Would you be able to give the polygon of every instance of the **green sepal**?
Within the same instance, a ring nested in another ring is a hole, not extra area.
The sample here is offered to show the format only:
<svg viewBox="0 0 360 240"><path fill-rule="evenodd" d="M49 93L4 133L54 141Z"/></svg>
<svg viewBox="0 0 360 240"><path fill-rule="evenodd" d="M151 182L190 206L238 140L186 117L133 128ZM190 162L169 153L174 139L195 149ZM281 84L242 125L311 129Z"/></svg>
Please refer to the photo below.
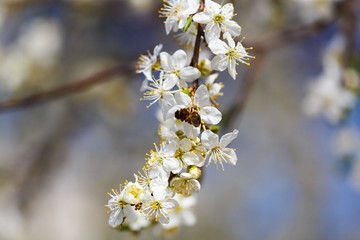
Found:
<svg viewBox="0 0 360 240"><path fill-rule="evenodd" d="M191 97L191 91L190 93L189 89L185 88L187 89L182 89L181 92L182 92L190 97Z"/></svg>
<svg viewBox="0 0 360 240"><path fill-rule="evenodd" d="M212 125L211 127L210 125L210 130L214 133L218 135L219 135L220 126L218 125Z"/></svg>
<svg viewBox="0 0 360 240"><path fill-rule="evenodd" d="M186 32L189 28L192 22L192 16L189 16L185 25L183 29L183 32Z"/></svg>

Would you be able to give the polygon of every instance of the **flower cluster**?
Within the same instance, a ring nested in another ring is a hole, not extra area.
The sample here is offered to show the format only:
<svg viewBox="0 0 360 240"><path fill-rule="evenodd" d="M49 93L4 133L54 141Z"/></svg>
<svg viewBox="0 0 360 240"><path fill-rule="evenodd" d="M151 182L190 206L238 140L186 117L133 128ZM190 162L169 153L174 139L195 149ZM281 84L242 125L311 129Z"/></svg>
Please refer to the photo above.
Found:
<svg viewBox="0 0 360 240"><path fill-rule="evenodd" d="M316 80L309 85L309 91L303 103L303 108L305 113L311 116L323 116L326 121L330 123L335 131L335 146L333 147L335 156L340 160L338 163L340 172L348 174L355 187L360 189L360 139L358 135L359 129L356 122L358 118L357 112L359 107L360 85L360 80L359 69L351 65L347 64L344 58L346 49L346 39L340 34L336 34L330 42L325 52L323 60L323 72Z"/></svg>
<svg viewBox="0 0 360 240"><path fill-rule="evenodd" d="M144 93L141 100L149 101L148 108L157 102L160 108L158 116L160 122L159 135L161 139L161 144L154 144L154 149L147 154L146 163L141 172L134 175L134 181L120 186L120 190L113 190L109 194L111 198L106 206L110 209L109 225L113 227L126 227L132 231L139 231L157 222L161 223L165 229L176 228L181 225L190 225L195 223L195 217L190 211L195 202L195 193L201 190L200 178L203 168L213 164L216 168L224 171L225 164L236 165L237 157L234 149L227 146L238 136L238 131L234 130L224 135L219 139L219 124L222 118L222 114L217 108L217 97L222 95L221 90L224 84L216 82L218 75L214 70L223 71L227 68L232 78L236 78L236 62L244 63L251 58L240 42L235 42L234 38L240 35L241 27L231 18L234 16L232 3L222 6L210 0L166 0L159 16L166 18L165 23L166 32L182 30L181 38L195 50L191 60L188 53L183 50L178 50L171 54L162 50L162 44L157 45L152 53L140 56L136 72L144 74L144 79L141 89ZM198 57L200 48L195 46L195 42L206 41L212 53L216 55L212 60L206 59L199 63ZM195 39L186 37L188 30ZM222 40L226 39L227 43Z"/></svg>

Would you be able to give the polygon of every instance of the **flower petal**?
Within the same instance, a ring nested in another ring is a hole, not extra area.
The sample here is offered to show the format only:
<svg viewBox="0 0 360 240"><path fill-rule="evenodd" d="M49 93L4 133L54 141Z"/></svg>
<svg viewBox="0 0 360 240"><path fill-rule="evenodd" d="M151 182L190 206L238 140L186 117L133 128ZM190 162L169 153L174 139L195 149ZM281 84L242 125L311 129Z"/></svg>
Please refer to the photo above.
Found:
<svg viewBox="0 0 360 240"><path fill-rule="evenodd" d="M169 65L170 61L170 57L172 57L166 52L161 52L160 55L160 63L162 67L165 71L169 71L171 70Z"/></svg>
<svg viewBox="0 0 360 240"><path fill-rule="evenodd" d="M234 149L228 148L224 148L226 149L222 149L222 151L224 155L226 162L233 165L236 165L237 159L236 153L235 153Z"/></svg>
<svg viewBox="0 0 360 240"><path fill-rule="evenodd" d="M180 77L181 79L186 81L187 82L191 82L199 78L200 78L201 74L199 70L196 68L189 66L187 67L186 67L181 70L180 71Z"/></svg>
<svg viewBox="0 0 360 240"><path fill-rule="evenodd" d="M239 36L241 33L241 27L234 21L229 20L225 20L222 24L222 30L223 32L227 32L233 36Z"/></svg>
<svg viewBox="0 0 360 240"><path fill-rule="evenodd" d="M122 209L117 209L112 211L109 217L108 224L112 227L114 228L120 225L123 221L123 213Z"/></svg>
<svg viewBox="0 0 360 240"><path fill-rule="evenodd" d="M216 56L212 59L211 64L212 69L219 71L224 71L228 66L228 61L229 61L227 56L225 55L218 55L220 56Z"/></svg>
<svg viewBox="0 0 360 240"><path fill-rule="evenodd" d="M217 146L219 142L218 135L209 130L205 130L202 134L201 137L201 141L202 145L208 149L211 149Z"/></svg>
<svg viewBox="0 0 360 240"><path fill-rule="evenodd" d="M197 166L201 164L202 163L199 158L196 154L191 152L188 152L183 155L183 159L184 163L188 164L189 165L195 165Z"/></svg>
<svg viewBox="0 0 360 240"><path fill-rule="evenodd" d="M210 23L206 25L205 30L205 38L208 43L211 43L213 41L219 40L221 31L221 28L217 25L219 24L211 23L213 24Z"/></svg>
<svg viewBox="0 0 360 240"><path fill-rule="evenodd" d="M165 79L163 85L163 89L166 90L170 90L177 84L179 79L176 74L169 74Z"/></svg>
<svg viewBox="0 0 360 240"><path fill-rule="evenodd" d="M211 74L210 77L209 75L205 81L205 85L212 85L218 77L218 75L216 72L215 74Z"/></svg>
<svg viewBox="0 0 360 240"><path fill-rule="evenodd" d="M234 140L238 135L238 130L236 129L234 130L232 131L234 132L228 133L226 134L221 137L219 145L222 147L220 148L224 148Z"/></svg>
<svg viewBox="0 0 360 240"><path fill-rule="evenodd" d="M229 3L227 4L225 4L222 8L220 12L226 19L229 19L233 17L234 8L233 4Z"/></svg>
<svg viewBox="0 0 360 240"><path fill-rule="evenodd" d="M178 70L183 68L186 64L187 60L187 55L185 51L181 50L178 50L171 56L170 61L171 65L176 69Z"/></svg>
<svg viewBox="0 0 360 240"><path fill-rule="evenodd" d="M137 217L134 209L131 205L126 205L124 209L123 208L124 212L125 217L126 215L126 220L131 221L136 221Z"/></svg>
<svg viewBox="0 0 360 240"><path fill-rule="evenodd" d="M198 23L203 24L207 24L212 21L211 14L208 12L201 12L194 15L193 20Z"/></svg>
<svg viewBox="0 0 360 240"><path fill-rule="evenodd" d="M213 53L217 55L220 54L225 54L227 53L229 48L227 44L224 41L220 40L215 40L217 41L213 41L209 43L209 47Z"/></svg>
<svg viewBox="0 0 360 240"><path fill-rule="evenodd" d="M191 102L191 98L187 95L181 92L176 92L175 94L175 98L176 102L178 105L182 105L184 107L188 106Z"/></svg>
<svg viewBox="0 0 360 240"><path fill-rule="evenodd" d="M236 78L236 61L237 60L233 59L228 62L229 66L228 67L228 71L231 77L235 80Z"/></svg>
<svg viewBox="0 0 360 240"><path fill-rule="evenodd" d="M178 160L175 158L166 158L163 162L163 166L165 171L170 172L170 171L176 174L182 170L182 163Z"/></svg>
<svg viewBox="0 0 360 240"><path fill-rule="evenodd" d="M209 93L207 87L205 85L201 85L197 90L194 95L194 97L193 101L195 105L201 108L202 107L211 106L211 103L209 99Z"/></svg>
<svg viewBox="0 0 360 240"><path fill-rule="evenodd" d="M222 117L222 115L220 111L217 108L213 107L203 107L199 112L201 116L202 121L209 124L217 124L221 121Z"/></svg>

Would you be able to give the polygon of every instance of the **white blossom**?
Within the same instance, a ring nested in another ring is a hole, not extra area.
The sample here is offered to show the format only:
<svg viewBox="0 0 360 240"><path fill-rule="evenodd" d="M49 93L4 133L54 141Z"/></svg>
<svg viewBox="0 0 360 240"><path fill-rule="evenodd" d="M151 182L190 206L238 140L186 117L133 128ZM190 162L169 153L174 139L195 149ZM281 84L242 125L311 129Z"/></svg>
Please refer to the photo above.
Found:
<svg viewBox="0 0 360 240"><path fill-rule="evenodd" d="M201 75L200 71L196 68L187 65L187 56L186 52L182 50L178 50L172 55L167 54L169 53L164 52L160 53L161 65L164 71L165 75L164 74L165 81L172 81L170 82L176 81L181 88L187 88L186 82L192 82L200 77Z"/></svg>
<svg viewBox="0 0 360 240"><path fill-rule="evenodd" d="M149 173L149 177L152 178L159 176L161 179L166 180L169 178L170 172L177 173L181 171L182 169L182 162L175 158L176 147L175 143L170 142L170 143L166 142L162 144L161 144L159 149L155 144L155 151L151 150L150 155L148 159Z"/></svg>
<svg viewBox="0 0 360 240"><path fill-rule="evenodd" d="M129 204L125 202L124 198L123 197L124 193L122 190L119 194L119 192L115 190L111 190L113 192L108 194L112 197L111 198L105 206L109 208L110 209L110 213L109 220L108 222L111 227L117 227L121 225L125 219L124 218L128 219L130 221L134 221L136 220L136 216L134 208Z"/></svg>
<svg viewBox="0 0 360 240"><path fill-rule="evenodd" d="M153 69L158 67L155 66L157 62L160 52L163 46L162 45L161 43L154 48L154 51L152 55L148 50L148 55L140 55L137 67L137 73L143 73L145 76L145 80L143 81L142 88L141 90L145 90L147 88L148 84L147 85L148 81L149 80L153 79L152 74Z"/></svg>
<svg viewBox="0 0 360 240"><path fill-rule="evenodd" d="M239 36L241 32L241 28L236 22L231 20L234 15L234 9L233 4L229 3L222 6L218 4L211 0L205 0L205 10L202 12L196 14L193 18L194 21L202 24L206 24L205 31L205 37L207 42L209 43L213 41L218 40L221 32L228 33L232 36Z"/></svg>
<svg viewBox="0 0 360 240"><path fill-rule="evenodd" d="M184 27L190 14L192 14L196 13L199 8L200 4L200 0L168 0L164 2L164 5L159 12L161 17L166 17L165 24L165 29L167 34L169 34L172 29L175 32Z"/></svg>
<svg viewBox="0 0 360 240"><path fill-rule="evenodd" d="M163 225L164 230L165 229L175 229L181 226L182 225L189 226L193 226L196 222L196 217L194 213L195 207L197 201L193 194L191 197L185 197L180 194L175 194L177 195L173 198L179 203L179 207L178 207L170 213L170 220L169 224Z"/></svg>
<svg viewBox="0 0 360 240"><path fill-rule="evenodd" d="M192 178L191 174L187 173L181 173L180 176L176 177L173 178L170 182L170 187L172 187L176 193L182 194L186 197L187 197L191 196L193 192L197 192L199 191L201 187L199 181L195 179Z"/></svg>
<svg viewBox="0 0 360 240"><path fill-rule="evenodd" d="M221 40L216 40L209 43L209 47L213 53L217 55L213 59L211 63L212 64L212 68L219 71L223 71L227 69L232 78L235 79L237 74L236 69L236 65L239 65L237 61L241 63L249 65L246 61L253 57L249 55L246 50L242 45L241 42L235 43L233 39L227 35L228 44Z"/></svg>
<svg viewBox="0 0 360 240"><path fill-rule="evenodd" d="M196 39L197 33L197 28L195 24L193 23L192 23L186 32L182 32L174 36L179 43L180 47L184 45L186 49L191 49L194 47Z"/></svg>
<svg viewBox="0 0 360 240"><path fill-rule="evenodd" d="M141 100L147 100L151 101L148 107L154 104L155 103L164 96L165 93L170 91L177 83L177 79L173 78L165 78L165 77L162 71L158 79L149 79L150 84L145 88L148 91L145 91L144 96ZM175 92L177 91L173 91L171 92Z"/></svg>
<svg viewBox="0 0 360 240"><path fill-rule="evenodd" d="M227 148L227 145L231 143L238 135L238 130L235 130L231 133L226 134L219 140L219 136L215 134L209 130L207 130L202 133L201 139L202 145L208 149L208 151L206 154L205 159L209 159L207 166L209 166L213 161L216 166L218 171L218 165L219 163L224 171L223 162L228 164L235 165L237 161L237 157L234 149L230 148Z"/></svg>
<svg viewBox="0 0 360 240"><path fill-rule="evenodd" d="M140 184L136 182L136 183L129 182L125 187L123 190L123 198L126 203L132 204L136 204L140 203L143 199L144 195L144 189Z"/></svg>
<svg viewBox="0 0 360 240"><path fill-rule="evenodd" d="M166 224L170 222L169 215L172 210L178 207L178 205L177 201L165 195L161 196L157 195L152 196L148 194L147 198L143 204L143 206L141 212L144 213L147 219L150 220L158 221L162 224Z"/></svg>

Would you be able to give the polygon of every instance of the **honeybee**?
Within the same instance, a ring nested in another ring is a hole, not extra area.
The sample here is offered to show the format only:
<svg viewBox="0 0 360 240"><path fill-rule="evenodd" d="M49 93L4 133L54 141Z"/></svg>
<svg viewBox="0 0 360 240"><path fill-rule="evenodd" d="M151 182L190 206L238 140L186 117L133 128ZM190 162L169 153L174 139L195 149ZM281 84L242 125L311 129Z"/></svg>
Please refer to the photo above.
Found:
<svg viewBox="0 0 360 240"><path fill-rule="evenodd" d="M186 107L188 108L183 108L176 111L175 114L175 118L188 123L196 127L200 126L201 122L201 118L199 113L198 112L197 108L193 107Z"/></svg>

